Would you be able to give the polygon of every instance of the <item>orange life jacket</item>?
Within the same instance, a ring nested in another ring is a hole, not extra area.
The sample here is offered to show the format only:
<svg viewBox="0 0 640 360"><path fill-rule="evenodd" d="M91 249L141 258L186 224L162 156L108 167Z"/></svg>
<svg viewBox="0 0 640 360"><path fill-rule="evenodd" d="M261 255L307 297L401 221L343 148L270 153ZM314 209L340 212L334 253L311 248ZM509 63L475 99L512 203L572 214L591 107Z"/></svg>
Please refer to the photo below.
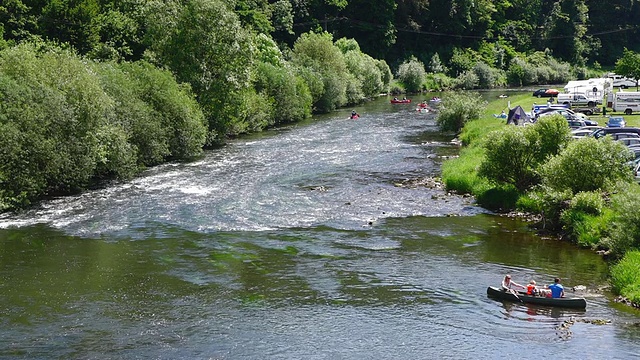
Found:
<svg viewBox="0 0 640 360"><path fill-rule="evenodd" d="M528 285L527 288L527 294L530 295L534 295L535 293L535 289L536 289L535 285Z"/></svg>

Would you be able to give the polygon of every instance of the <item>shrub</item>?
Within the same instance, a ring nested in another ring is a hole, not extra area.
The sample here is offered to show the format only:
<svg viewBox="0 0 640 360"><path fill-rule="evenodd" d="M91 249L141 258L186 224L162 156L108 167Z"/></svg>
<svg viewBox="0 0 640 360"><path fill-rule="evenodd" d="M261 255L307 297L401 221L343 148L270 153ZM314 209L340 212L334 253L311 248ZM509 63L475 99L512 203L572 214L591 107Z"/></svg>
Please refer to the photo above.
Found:
<svg viewBox="0 0 640 360"><path fill-rule="evenodd" d="M436 120L438 125L442 131L448 131L459 132L467 122L478 119L486 104L486 103L479 94L466 92L454 92L443 98Z"/></svg>
<svg viewBox="0 0 640 360"><path fill-rule="evenodd" d="M517 188L509 184L498 186L488 188L482 192L477 194L476 196L478 204L490 210L501 211L503 212L512 210L516 207L516 203L521 193Z"/></svg>
<svg viewBox="0 0 640 360"><path fill-rule="evenodd" d="M486 156L481 163L479 169L479 175L487 178L499 184L510 184L520 191L524 191L537 182L537 175L534 170L537 163L534 149L535 145L535 138L533 142L531 136L527 136L527 128L516 126L507 126L488 135L483 144L485 150Z"/></svg>
<svg viewBox="0 0 640 360"><path fill-rule="evenodd" d="M388 91L389 89L390 84L393 78L393 75L390 68L387 63L383 60L376 60L375 62L376 66L379 70L381 75L382 84L382 88L381 91L384 92Z"/></svg>
<svg viewBox="0 0 640 360"><path fill-rule="evenodd" d="M382 92L384 85L381 72L377 65L376 60L367 55L355 50L350 50L345 55L345 60L348 70L352 76L357 82L350 85L352 91L348 91L356 94L356 96L348 95L348 98L353 99L350 103L354 103L361 102L364 97L369 98L376 96Z"/></svg>
<svg viewBox="0 0 640 360"><path fill-rule="evenodd" d="M447 69L442 62L440 58L438 53L435 53L431 58L430 62L429 63L428 69L430 73L446 73Z"/></svg>
<svg viewBox="0 0 640 360"><path fill-rule="evenodd" d="M267 105L270 113L268 125L282 124L302 120L308 118L311 114L311 110L312 96L306 82L300 77L295 74L292 68L288 67L280 67L267 63L261 63L257 66L254 85L256 91L263 93L268 97L269 101Z"/></svg>
<svg viewBox="0 0 640 360"><path fill-rule="evenodd" d="M483 62L479 62L474 66L473 71L476 75L478 79L478 87L486 89L493 88L506 85L506 76L503 71L492 67Z"/></svg>
<svg viewBox="0 0 640 360"><path fill-rule="evenodd" d="M571 141L565 150L553 157L540 168L544 183L548 186L557 190L570 190L573 194L583 191L594 191L600 189L605 189L607 184L614 183L618 180L630 180L630 173L625 165L631 155L625 148L624 144L614 141L609 136L601 139L587 138L580 141Z"/></svg>
<svg viewBox="0 0 640 360"><path fill-rule="evenodd" d="M399 67L397 76L399 81L404 85L405 89L409 92L418 92L422 89L422 85L424 81L425 77L425 73L424 64L416 59L415 57L411 57L411 58L400 65Z"/></svg>
<svg viewBox="0 0 640 360"><path fill-rule="evenodd" d="M253 132L257 132L273 124L275 111L272 98L269 98L267 94L263 93L257 93L254 89L250 88L236 94L236 95L229 103L236 112L230 113L227 125L226 133L231 136Z"/></svg>
<svg viewBox="0 0 640 360"><path fill-rule="evenodd" d="M168 151L162 160L185 160L200 155L206 140L207 127L203 112L191 92L189 85L178 84L173 76L169 71L160 69L146 62L138 62L134 64L122 64L123 68L132 79L135 84L136 95L153 109L152 124L137 124L146 130L150 126L160 127L158 131L163 133L161 146L166 146ZM151 134L140 134L140 136L150 136Z"/></svg>
<svg viewBox="0 0 640 360"><path fill-rule="evenodd" d="M549 116L545 116L538 120L533 127L526 127L527 131L532 132L531 137L535 139L535 145L531 149L534 153L538 164L545 162L552 156L557 155L562 149L566 148L567 144L572 140L570 128L567 125L566 119L560 115L553 115Z"/></svg>
<svg viewBox="0 0 640 360"><path fill-rule="evenodd" d="M454 83L455 79L449 78L446 74L442 73L435 74L426 74L425 81L424 85L427 90L440 90L438 91L447 90L453 88Z"/></svg>
<svg viewBox="0 0 640 360"><path fill-rule="evenodd" d="M563 211L567 208L572 195L569 191L559 191L542 186L538 186L535 190L528 193L519 199L516 203L516 207L524 211L542 215L542 227L546 229L555 230L561 229L562 225L560 218Z"/></svg>
<svg viewBox="0 0 640 360"><path fill-rule="evenodd" d="M479 174L499 184L510 184L520 191L524 191L539 182L538 168L541 163L551 156L557 154L570 139L570 132L565 120L561 115L546 117L537 122L534 126L520 127L508 126L496 131L485 138L483 145L486 150L486 157L480 165Z"/></svg>
<svg viewBox="0 0 640 360"><path fill-rule="evenodd" d="M605 202L600 193L596 192L580 192L572 198L567 209L562 212L560 219L563 225L563 229L570 235L571 239L583 246L593 246L597 245L599 241L598 237L603 236L606 229L602 227L602 223L598 221L605 207Z"/></svg>
<svg viewBox="0 0 640 360"><path fill-rule="evenodd" d="M475 89L479 87L479 79L475 72L471 70L469 70L460 74L456 79L456 87L460 89L467 89L465 90Z"/></svg>
<svg viewBox="0 0 640 360"><path fill-rule="evenodd" d="M626 186L623 184L619 184L616 193L611 196L612 205L615 215L612 220L610 237L606 243L609 247L613 256L621 256L628 251L640 249L640 213L637 206L640 202L640 187L636 186Z"/></svg>

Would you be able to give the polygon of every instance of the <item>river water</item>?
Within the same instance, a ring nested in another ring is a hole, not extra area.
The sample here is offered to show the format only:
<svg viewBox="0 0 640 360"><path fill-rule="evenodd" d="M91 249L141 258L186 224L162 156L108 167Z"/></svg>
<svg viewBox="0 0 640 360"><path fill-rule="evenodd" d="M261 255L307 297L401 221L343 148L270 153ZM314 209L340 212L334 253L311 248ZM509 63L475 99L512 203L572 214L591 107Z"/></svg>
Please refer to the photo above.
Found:
<svg viewBox="0 0 640 360"><path fill-rule="evenodd" d="M0 216L0 358L122 359L490 359L506 357L572 359L628 359L640 356L640 319L637 311L615 304L607 290L607 265L593 252L534 234L523 221L497 216L475 206L471 199L447 194L427 180L438 176L442 160L459 152L450 135L438 133L433 113L420 113L411 105L391 105L384 97L356 109L362 116L357 121L347 119L350 109L234 141L190 164L171 164L154 168L132 181L70 197L51 200L25 213ZM487 285L498 285L504 273L511 273L515 281L547 283L559 275L567 288L584 284L588 305L586 311L547 308L495 301L486 296Z"/></svg>

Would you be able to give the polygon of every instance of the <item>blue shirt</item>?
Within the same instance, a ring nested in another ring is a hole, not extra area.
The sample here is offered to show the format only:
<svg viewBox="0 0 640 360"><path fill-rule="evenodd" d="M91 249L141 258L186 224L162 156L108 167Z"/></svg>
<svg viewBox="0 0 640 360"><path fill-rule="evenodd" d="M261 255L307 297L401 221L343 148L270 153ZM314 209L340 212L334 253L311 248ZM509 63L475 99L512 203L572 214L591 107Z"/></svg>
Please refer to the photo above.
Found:
<svg viewBox="0 0 640 360"><path fill-rule="evenodd" d="M562 294L563 290L563 286L562 285L558 283L555 283L548 286L551 291L552 297L553 298L560 298Z"/></svg>

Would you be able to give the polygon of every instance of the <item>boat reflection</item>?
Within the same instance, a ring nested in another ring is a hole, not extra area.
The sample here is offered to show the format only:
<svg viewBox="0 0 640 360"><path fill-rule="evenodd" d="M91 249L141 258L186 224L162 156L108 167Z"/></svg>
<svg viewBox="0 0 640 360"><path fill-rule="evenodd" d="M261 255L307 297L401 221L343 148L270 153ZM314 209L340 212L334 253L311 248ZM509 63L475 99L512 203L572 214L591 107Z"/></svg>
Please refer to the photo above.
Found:
<svg viewBox="0 0 640 360"><path fill-rule="evenodd" d="M543 306L526 303L516 303L508 301L501 301L502 304L507 314L510 314L514 312L523 312L530 316L545 316L556 319L574 316L581 316L586 313L586 309L565 308L557 307Z"/></svg>

